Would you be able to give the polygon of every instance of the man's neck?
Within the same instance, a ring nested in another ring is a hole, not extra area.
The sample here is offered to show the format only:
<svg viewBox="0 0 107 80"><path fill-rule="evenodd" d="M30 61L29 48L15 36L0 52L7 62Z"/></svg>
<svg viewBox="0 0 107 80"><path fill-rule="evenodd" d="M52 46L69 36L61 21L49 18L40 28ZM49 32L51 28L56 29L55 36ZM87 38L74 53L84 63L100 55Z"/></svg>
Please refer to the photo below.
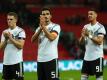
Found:
<svg viewBox="0 0 107 80"><path fill-rule="evenodd" d="M12 30L16 28L16 27L17 26L15 26L8 27Z"/></svg>
<svg viewBox="0 0 107 80"><path fill-rule="evenodd" d="M52 22L50 21L48 22L46 22L46 26L50 24Z"/></svg>
<svg viewBox="0 0 107 80"><path fill-rule="evenodd" d="M91 22L91 25L94 25L98 22L95 20Z"/></svg>

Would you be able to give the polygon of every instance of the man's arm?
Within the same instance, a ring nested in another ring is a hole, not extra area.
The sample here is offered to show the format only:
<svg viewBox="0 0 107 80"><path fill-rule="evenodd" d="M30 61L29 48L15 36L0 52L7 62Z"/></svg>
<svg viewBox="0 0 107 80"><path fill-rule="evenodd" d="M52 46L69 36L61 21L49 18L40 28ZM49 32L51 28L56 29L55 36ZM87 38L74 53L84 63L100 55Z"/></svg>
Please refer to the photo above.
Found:
<svg viewBox="0 0 107 80"><path fill-rule="evenodd" d="M82 29L81 33L81 37L79 39L79 44L84 44L85 42L85 29Z"/></svg>
<svg viewBox="0 0 107 80"><path fill-rule="evenodd" d="M39 34L41 33L42 29L39 29L38 32L35 32L31 39L31 42L35 42L38 38Z"/></svg>
<svg viewBox="0 0 107 80"><path fill-rule="evenodd" d="M6 32L5 35L8 39L9 41L10 39L10 42L14 44L18 49L22 49L24 45L25 40L23 39L17 40L19 39L15 39L11 36L13 35L9 33L11 32Z"/></svg>
<svg viewBox="0 0 107 80"><path fill-rule="evenodd" d="M79 44L84 44L85 42L85 38L81 36L79 39Z"/></svg>
<svg viewBox="0 0 107 80"><path fill-rule="evenodd" d="M47 38L51 41L55 40L56 39L58 34L55 32L49 32L45 26L42 27L42 28Z"/></svg>
<svg viewBox="0 0 107 80"><path fill-rule="evenodd" d="M13 39L12 37L9 37L9 39L18 49L22 49L24 45L25 41L25 40L20 39L20 40Z"/></svg>
<svg viewBox="0 0 107 80"><path fill-rule="evenodd" d="M1 39L2 39L0 45L0 49L4 50L7 44L8 39L7 32L3 31Z"/></svg>
<svg viewBox="0 0 107 80"><path fill-rule="evenodd" d="M0 49L4 50L4 48L5 48L7 44L7 40L3 41L0 43Z"/></svg>
<svg viewBox="0 0 107 80"><path fill-rule="evenodd" d="M89 36L90 39L95 43L99 45L101 45L103 43L104 39L104 35L98 35L100 36L91 37Z"/></svg>
<svg viewBox="0 0 107 80"><path fill-rule="evenodd" d="M86 36L90 38L95 44L101 45L103 42L104 38L104 34L100 33L99 35L95 36L94 36L87 30L85 30L85 32Z"/></svg>
<svg viewBox="0 0 107 80"><path fill-rule="evenodd" d="M46 29L46 23L47 25L46 20L44 16L40 16L40 27L43 31L44 32L46 37L51 41L55 40L58 34L57 33L53 31L53 32L48 31L47 27Z"/></svg>

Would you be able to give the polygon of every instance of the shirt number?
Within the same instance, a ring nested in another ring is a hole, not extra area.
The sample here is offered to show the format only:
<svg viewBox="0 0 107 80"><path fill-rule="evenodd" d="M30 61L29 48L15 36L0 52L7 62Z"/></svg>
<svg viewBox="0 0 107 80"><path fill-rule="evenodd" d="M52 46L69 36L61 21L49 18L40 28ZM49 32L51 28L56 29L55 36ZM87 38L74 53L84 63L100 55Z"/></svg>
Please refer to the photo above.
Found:
<svg viewBox="0 0 107 80"><path fill-rule="evenodd" d="M19 72L17 71L16 72L16 73L19 77Z"/></svg>
<svg viewBox="0 0 107 80"><path fill-rule="evenodd" d="M51 72L52 77L50 78L56 78L57 77L55 73L56 72Z"/></svg>

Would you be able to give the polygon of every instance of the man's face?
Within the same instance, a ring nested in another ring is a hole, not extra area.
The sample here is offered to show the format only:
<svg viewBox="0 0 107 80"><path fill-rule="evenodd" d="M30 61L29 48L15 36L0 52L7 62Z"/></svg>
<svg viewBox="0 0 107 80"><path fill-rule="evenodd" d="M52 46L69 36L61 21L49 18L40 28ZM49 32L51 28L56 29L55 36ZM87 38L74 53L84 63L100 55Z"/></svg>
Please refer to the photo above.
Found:
<svg viewBox="0 0 107 80"><path fill-rule="evenodd" d="M17 21L16 18L13 16L8 15L7 18L7 22L9 27L14 27L14 24L15 26Z"/></svg>
<svg viewBox="0 0 107 80"><path fill-rule="evenodd" d="M89 11L88 14L88 20L91 21L95 20L97 17L97 13L93 11Z"/></svg>
<svg viewBox="0 0 107 80"><path fill-rule="evenodd" d="M49 11L47 10L43 10L45 11L42 11L41 15L45 17L46 21L46 22L50 22L52 17Z"/></svg>

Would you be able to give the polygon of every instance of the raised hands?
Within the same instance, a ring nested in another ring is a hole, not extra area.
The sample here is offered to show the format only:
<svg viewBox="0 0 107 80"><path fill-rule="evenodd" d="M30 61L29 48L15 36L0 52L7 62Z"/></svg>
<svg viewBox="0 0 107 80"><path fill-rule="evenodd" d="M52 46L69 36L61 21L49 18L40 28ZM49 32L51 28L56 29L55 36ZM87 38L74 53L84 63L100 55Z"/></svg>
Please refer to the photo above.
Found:
<svg viewBox="0 0 107 80"><path fill-rule="evenodd" d="M44 26L45 28L46 24L46 20L44 16L42 15L40 15L40 27L42 30Z"/></svg>
<svg viewBox="0 0 107 80"><path fill-rule="evenodd" d="M5 32L7 31L3 32L3 34L6 40L8 40L11 36L12 38L12 34L9 32Z"/></svg>
<svg viewBox="0 0 107 80"><path fill-rule="evenodd" d="M89 35L92 35L91 31L90 31L87 29L82 29L81 36L83 37L87 36L85 37L89 37Z"/></svg>

